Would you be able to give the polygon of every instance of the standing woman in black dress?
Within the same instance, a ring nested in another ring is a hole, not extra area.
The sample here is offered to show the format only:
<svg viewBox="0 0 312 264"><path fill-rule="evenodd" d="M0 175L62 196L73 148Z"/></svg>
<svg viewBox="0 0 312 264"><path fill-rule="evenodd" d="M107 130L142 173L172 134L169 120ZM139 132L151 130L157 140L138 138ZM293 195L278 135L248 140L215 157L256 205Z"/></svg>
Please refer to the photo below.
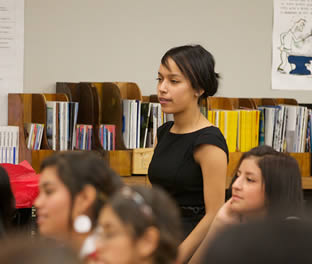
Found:
<svg viewBox="0 0 312 264"><path fill-rule="evenodd" d="M162 57L158 75L158 97L163 113L173 113L174 121L167 122L158 129L156 144L153 157L148 170L149 179L153 185L159 185L169 192L176 201L181 211L185 237L180 246L180 256L182 261L189 259L199 246L208 230L217 211L224 204L228 153L228 149L225 139L219 129L211 124L200 112L199 101L215 94L218 87L218 75L214 70L215 63L212 55L200 45L189 45L172 48Z"/></svg>

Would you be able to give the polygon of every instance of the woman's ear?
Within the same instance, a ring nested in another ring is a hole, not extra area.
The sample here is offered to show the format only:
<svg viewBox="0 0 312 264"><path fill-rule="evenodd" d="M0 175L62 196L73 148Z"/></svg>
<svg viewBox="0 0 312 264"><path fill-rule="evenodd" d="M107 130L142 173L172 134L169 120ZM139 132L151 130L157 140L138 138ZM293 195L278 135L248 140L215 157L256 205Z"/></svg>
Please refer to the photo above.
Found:
<svg viewBox="0 0 312 264"><path fill-rule="evenodd" d="M94 202L96 198L96 190L93 186L88 184L88 185L85 186L79 194L77 194L74 200L73 204L72 215L73 219L74 219L78 216L83 214L87 214L91 206Z"/></svg>
<svg viewBox="0 0 312 264"><path fill-rule="evenodd" d="M203 95L204 91L203 89L200 89L200 91L196 91L195 94L196 97L199 97Z"/></svg>
<svg viewBox="0 0 312 264"><path fill-rule="evenodd" d="M138 253L141 258L145 258L149 257L154 253L158 246L159 242L159 231L157 228L153 227L148 227L142 236L138 239L136 244L137 250Z"/></svg>

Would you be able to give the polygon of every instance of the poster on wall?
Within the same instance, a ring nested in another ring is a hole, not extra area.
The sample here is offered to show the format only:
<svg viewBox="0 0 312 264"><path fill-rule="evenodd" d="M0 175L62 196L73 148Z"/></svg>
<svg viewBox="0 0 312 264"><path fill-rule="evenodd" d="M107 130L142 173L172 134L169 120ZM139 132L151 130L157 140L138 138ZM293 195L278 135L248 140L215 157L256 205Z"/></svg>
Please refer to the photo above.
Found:
<svg viewBox="0 0 312 264"><path fill-rule="evenodd" d="M312 0L274 0L273 36L272 51L272 90L312 90Z"/></svg>
<svg viewBox="0 0 312 264"><path fill-rule="evenodd" d="M7 125L8 107L8 93L23 93L23 74L24 52L24 0L0 0L0 114L0 125Z"/></svg>

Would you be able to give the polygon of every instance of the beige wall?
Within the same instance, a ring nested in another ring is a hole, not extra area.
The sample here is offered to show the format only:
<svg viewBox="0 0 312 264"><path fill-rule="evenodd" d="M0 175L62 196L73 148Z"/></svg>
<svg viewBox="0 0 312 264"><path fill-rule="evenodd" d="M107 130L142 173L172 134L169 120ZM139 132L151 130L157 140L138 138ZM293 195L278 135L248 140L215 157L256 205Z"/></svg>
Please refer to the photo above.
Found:
<svg viewBox="0 0 312 264"><path fill-rule="evenodd" d="M311 103L312 92L280 91L271 91L271 52L273 0L159 0L155 1L147 0L25 0L25 43L24 92L54 92L56 81L134 81L139 85L144 96L156 92L156 77L160 59L165 51L174 46L192 43L199 43L212 52L215 56L217 70L223 77L218 95L232 97L286 97L295 98L302 103Z"/></svg>

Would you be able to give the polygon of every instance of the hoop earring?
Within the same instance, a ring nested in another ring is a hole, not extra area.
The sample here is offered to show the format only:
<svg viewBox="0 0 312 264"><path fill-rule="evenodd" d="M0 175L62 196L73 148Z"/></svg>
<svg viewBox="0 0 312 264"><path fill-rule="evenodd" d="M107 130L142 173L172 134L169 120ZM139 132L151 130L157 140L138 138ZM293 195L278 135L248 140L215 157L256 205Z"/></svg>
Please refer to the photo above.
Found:
<svg viewBox="0 0 312 264"><path fill-rule="evenodd" d="M92 223L90 218L86 215L79 215L74 221L74 226L73 224L74 230L78 233L86 233L90 231L92 226Z"/></svg>

